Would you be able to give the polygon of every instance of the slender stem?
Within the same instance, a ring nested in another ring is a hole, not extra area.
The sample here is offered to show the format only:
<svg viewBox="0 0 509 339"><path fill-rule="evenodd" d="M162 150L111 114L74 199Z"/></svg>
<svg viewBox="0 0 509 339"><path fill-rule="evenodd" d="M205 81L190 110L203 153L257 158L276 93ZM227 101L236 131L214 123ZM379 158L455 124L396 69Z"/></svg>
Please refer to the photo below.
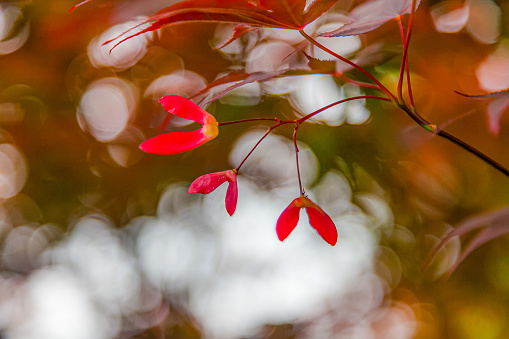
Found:
<svg viewBox="0 0 509 339"><path fill-rule="evenodd" d="M299 183L301 194L304 195L304 191L302 185L300 176L300 172L298 160L298 148L296 142L296 133L299 125L315 115L327 109L345 102L358 99L365 99L367 98L378 99L386 101L392 101L389 99L384 97L372 96L358 96L354 97L348 98L335 102L304 116L299 119L293 120L280 120L276 118L256 118L233 121L230 122L218 123L218 125L225 125L243 122L254 121L277 121L277 123L269 128L266 132L254 146L237 167L235 171L239 171L241 167L252 153L265 138L270 134L272 130L282 125L292 123L296 125L293 136L294 145L296 150L297 166L297 170L299 179Z"/></svg>
<svg viewBox="0 0 509 339"><path fill-rule="evenodd" d="M164 120L161 123L157 128L157 131L162 132L166 127L170 121L174 116L173 114L169 114L169 113L165 116Z"/></svg>
<svg viewBox="0 0 509 339"><path fill-rule="evenodd" d="M263 140L270 134L272 130L286 123L290 123L288 122L278 122L278 123L270 127L266 132L260 139L253 147L250 151L245 157L242 161L236 168L235 170L238 172L243 164Z"/></svg>
<svg viewBox="0 0 509 339"><path fill-rule="evenodd" d="M404 63L401 64L400 75L403 70L406 74L407 89L409 100L409 107L413 109L415 107L411 85L411 81L410 77L408 59L408 55ZM406 40L404 28L401 16L398 16L398 20L401 37L402 41L405 46ZM402 93L403 77L400 77L398 84L398 92L400 96L400 100L404 101L402 97Z"/></svg>
<svg viewBox="0 0 509 339"><path fill-rule="evenodd" d="M402 95L399 93L403 93L402 92L401 88L403 87L403 77L401 76L405 71L405 61L404 58L402 62L401 60L401 65L399 71L398 91L398 95L400 100L402 99ZM398 16L398 21L399 33L401 36L401 41L403 42L403 46L406 45L405 29L403 26L403 20L401 20L401 16L402 15Z"/></svg>
<svg viewBox="0 0 509 339"><path fill-rule="evenodd" d="M347 83L350 83L356 85L360 87L369 88L373 89L380 90L380 89L377 85L363 82L354 80L347 77L341 74L336 74L339 78L344 80L346 84Z"/></svg>
<svg viewBox="0 0 509 339"><path fill-rule="evenodd" d="M409 102L410 108L415 108L415 106L413 98L413 94L412 89L410 75L409 70L408 59L405 66L406 72L407 88L408 92Z"/></svg>
<svg viewBox="0 0 509 339"><path fill-rule="evenodd" d="M303 37L310 41L314 45L328 53L333 56L346 63L365 74L369 78L387 95L390 100L396 103L398 102L396 97L383 85L374 77L368 72L358 65L334 52L318 42L310 36L301 28L299 31Z"/></svg>
<svg viewBox="0 0 509 339"><path fill-rule="evenodd" d="M224 122L218 122L218 126L221 126L233 124L246 122L257 121L274 121L278 122L282 121L276 118L250 118L252 119L247 119L239 120Z"/></svg>
<svg viewBox="0 0 509 339"><path fill-rule="evenodd" d="M299 123L296 123L295 128L293 134L293 141L295 150L296 158L296 165L298 180L299 184L300 194L301 196L305 196L305 192L303 188L300 171L299 161L299 157L298 156L299 150L297 144L296 137L297 131L300 125Z"/></svg>
<svg viewBox="0 0 509 339"><path fill-rule="evenodd" d="M77 4L72 7L71 8L69 11L69 13L73 11L76 8L82 5L83 5L88 2L92 0L86 0L84 1L83 1Z"/></svg>
<svg viewBox="0 0 509 339"><path fill-rule="evenodd" d="M412 10L410 13L407 33L405 39L403 25L400 17L397 18L400 24L400 31L402 35L402 39L404 44L404 48L399 80L398 85L398 97L400 101L398 106L408 114L415 122L428 131L448 140L481 159L504 174L509 177L509 170L485 154L460 139L441 129L436 125L430 123L415 111L411 87L410 76L408 70L408 50L412 28L412 20L416 5L416 0L412 0ZM402 93L402 88L404 73L406 69L409 100L410 108L405 105Z"/></svg>
<svg viewBox="0 0 509 339"><path fill-rule="evenodd" d="M436 125L430 123L415 111L410 109L404 105L398 106L411 118L422 127L428 131L450 141L459 146L468 152L476 156L490 165L508 177L509 177L509 170L485 154L465 142L445 131L441 129Z"/></svg>
<svg viewBox="0 0 509 339"><path fill-rule="evenodd" d="M402 86L404 74L403 70L406 69L407 71L407 80L409 96L411 103L411 107L413 107L413 99L410 85L407 60L409 43L412 31L413 14L415 10L416 2L415 0L412 0L412 9L409 16L408 28L407 30L406 39L404 39L404 47L400 75L398 85L398 99L403 100L402 90ZM398 19L401 20L401 18Z"/></svg>
<svg viewBox="0 0 509 339"><path fill-rule="evenodd" d="M254 146L237 167L235 170L238 172L247 159L264 139L269 135L272 130L282 125L292 123L296 125L293 136L296 152L298 152L296 141L296 132L300 124L317 114L329 108L351 100L370 98L383 100L386 101L392 101L389 99L384 97L370 96L358 96L341 100L333 103L302 117L302 118L294 120L280 120L276 118L256 118L233 121L230 122L218 123L218 125L225 125L243 122L254 121L277 121L277 123L269 128L266 132ZM300 177L300 172L298 162L298 154L297 156L297 169L299 178L299 182L301 193L304 194Z"/></svg>
<svg viewBox="0 0 509 339"><path fill-rule="evenodd" d="M400 104L398 107L404 111L407 115L419 125L425 129L431 132L436 133L438 127L435 125L430 123L414 110L412 110L404 104Z"/></svg>
<svg viewBox="0 0 509 339"><path fill-rule="evenodd" d="M400 66L400 72L397 90L398 96L400 102L404 103L404 99L402 95L402 90L404 78L403 75L406 69L405 65L407 65L406 60L404 57L403 59ZM401 16L398 16L398 24L402 41L404 46L406 45L406 38L403 24Z"/></svg>
<svg viewBox="0 0 509 339"><path fill-rule="evenodd" d="M319 109L300 118L296 122L300 124L314 116L318 114L327 109L340 104L346 102L359 99L377 99L387 101L392 101L389 99L384 97L372 96L354 96L356 97L352 97L341 100L330 104Z"/></svg>
<svg viewBox="0 0 509 339"><path fill-rule="evenodd" d="M436 134L450 141L464 149L469 152L473 154L501 172L505 175L509 177L509 170L485 154L463 141L443 130L439 129Z"/></svg>

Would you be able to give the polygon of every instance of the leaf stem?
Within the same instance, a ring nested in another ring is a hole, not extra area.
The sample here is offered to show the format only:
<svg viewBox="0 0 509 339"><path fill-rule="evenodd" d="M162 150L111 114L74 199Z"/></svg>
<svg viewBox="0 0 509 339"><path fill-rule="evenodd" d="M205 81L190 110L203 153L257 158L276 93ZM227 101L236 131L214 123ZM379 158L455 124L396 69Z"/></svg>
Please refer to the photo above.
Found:
<svg viewBox="0 0 509 339"><path fill-rule="evenodd" d="M479 150L458 138L445 131L441 129L436 125L430 123L416 112L415 110L412 110L405 105L400 105L399 108L401 108L406 114L427 131L437 135L452 142L490 165L508 177L509 177L509 170Z"/></svg>
<svg viewBox="0 0 509 339"><path fill-rule="evenodd" d="M439 129L436 134L450 141L464 149L469 152L475 155L493 167L498 170L506 176L509 177L509 170L485 154L458 138L443 130Z"/></svg>
<svg viewBox="0 0 509 339"><path fill-rule="evenodd" d="M235 169L238 172L244 163L253 152L264 139L270 134L272 130L286 123L290 123L288 122L278 122L278 123L270 127L266 132L253 147L250 151L241 162Z"/></svg>
<svg viewBox="0 0 509 339"><path fill-rule="evenodd" d="M340 104L346 102L359 99L377 99L387 101L392 101L389 99L384 97L363 95L365 96L357 96L344 99L335 102L321 108L298 119L297 122L300 124L318 114L327 109Z"/></svg>
<svg viewBox="0 0 509 339"><path fill-rule="evenodd" d="M303 37L310 41L314 45L328 53L333 56L346 63L365 74L369 78L377 85L379 89L383 91L388 97L392 101L396 103L398 102L397 98L383 85L374 77L360 66L353 62L345 58L324 46L310 36L301 28L299 31Z"/></svg>
<svg viewBox="0 0 509 339"><path fill-rule="evenodd" d="M345 83L350 83L360 87L369 88L379 90L381 90L377 85L351 79L341 74L338 73L334 75L338 76L340 79L344 80Z"/></svg>
<svg viewBox="0 0 509 339"><path fill-rule="evenodd" d="M240 123L246 122L257 121L272 121L281 122L281 120L276 118L251 118L249 119L245 119L232 121L224 122L218 122L218 125L221 126Z"/></svg>
<svg viewBox="0 0 509 339"><path fill-rule="evenodd" d="M400 71L400 75L398 83L398 96L402 103L404 102L402 91L403 83L403 78L402 73L406 73L407 90L409 99L409 107L414 109L415 105L413 99L413 95L411 86L411 82L409 70L408 59L408 54L402 61ZM408 46L407 42L407 38L405 37L405 33L403 23L401 16L398 16L398 23L400 31L402 41L404 46ZM409 23L410 25L410 20Z"/></svg>
<svg viewBox="0 0 509 339"><path fill-rule="evenodd" d="M296 137L297 131L300 125L297 121L294 128L293 137L293 141L295 150L296 158L296 165L298 180L300 192L300 196L305 196L305 192L303 188L300 171L299 161L298 152L299 154L299 149L297 144Z"/></svg>
<svg viewBox="0 0 509 339"><path fill-rule="evenodd" d="M412 8L409 17L408 26L405 39L404 35L404 31L401 16L398 17L400 28L402 34L402 38L404 45L403 55L402 60L399 78L398 85L398 98L402 104L404 103L402 86L403 82L404 75L406 70L409 102L411 108L415 107L414 105L412 92L411 88L411 84L408 63L408 49L412 31L413 15L415 11L416 4L416 0L412 0Z"/></svg>
<svg viewBox="0 0 509 339"><path fill-rule="evenodd" d="M299 126L304 122L319 113L327 109L345 102L353 100L370 98L375 99L386 101L392 101L389 99L384 97L372 96L357 96L355 97L347 98L333 103L319 109L298 119L292 120L282 120L275 118L256 118L240 120L218 123L219 126L244 122L255 121L276 121L277 123L269 128L266 132L260 139L253 147L237 167L235 170L238 172L247 159L264 139L276 128L282 125L294 123L296 125L293 136L294 146L297 153L298 149L296 142L296 133ZM301 194L305 194L303 189L300 177L300 171L298 161L298 154L297 155L297 170L299 178L299 182Z"/></svg>

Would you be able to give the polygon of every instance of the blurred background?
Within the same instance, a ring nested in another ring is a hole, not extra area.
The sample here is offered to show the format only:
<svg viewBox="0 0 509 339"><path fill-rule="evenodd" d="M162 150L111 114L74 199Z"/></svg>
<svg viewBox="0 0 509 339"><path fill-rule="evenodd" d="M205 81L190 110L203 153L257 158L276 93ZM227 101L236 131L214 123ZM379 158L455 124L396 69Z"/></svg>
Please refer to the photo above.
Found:
<svg viewBox="0 0 509 339"><path fill-rule="evenodd" d="M128 40L112 51L101 44L176 1L94 1L69 13L75 0L30 1L0 1L0 336L4 338L72 339L89 338L460 338L485 339L509 337L509 238L502 235L508 232L509 178L447 141L432 136L387 102L356 101L326 111L299 129L300 164L307 194L332 217L339 231L338 245L331 247L312 230L304 213L295 231L281 244L275 233L275 221L286 206L298 195L291 127L282 127L270 135L244 164L239 179L239 201L236 214L230 218L224 208L225 186L206 196L186 194L190 182L202 174L235 168L270 125L255 122L221 127L219 137L194 151L172 156L146 155L137 149L140 142L157 134L166 113L156 100L167 94L190 96L228 72L245 68L247 72L278 71L291 67L308 68L304 55L292 52L302 39L294 32L271 29L254 30L223 49L213 49L230 38L233 25L203 24L178 25ZM482 94L509 89L509 2L485 0L447 1L423 0L416 15L409 53L414 99L420 114L508 167L509 117L503 114L509 103L507 95L492 99L471 99L454 93ZM367 92L325 73L270 80L240 87L205 107L221 121L260 117L296 118L339 99ZM397 22L392 20L373 32L356 37L319 39L333 50L362 64L391 90L397 86L402 47ZM331 31L349 10L364 1L340 1L327 15L308 26L309 32ZM439 251L427 270L422 270L433 248L455 227L458 234ZM192 129L185 120L173 119L166 130ZM226 88L221 86L195 100L203 102ZM331 58L307 46L307 53L323 60ZM367 81L360 73L348 72L351 78ZM334 66L339 73L346 69L339 61Z"/></svg>

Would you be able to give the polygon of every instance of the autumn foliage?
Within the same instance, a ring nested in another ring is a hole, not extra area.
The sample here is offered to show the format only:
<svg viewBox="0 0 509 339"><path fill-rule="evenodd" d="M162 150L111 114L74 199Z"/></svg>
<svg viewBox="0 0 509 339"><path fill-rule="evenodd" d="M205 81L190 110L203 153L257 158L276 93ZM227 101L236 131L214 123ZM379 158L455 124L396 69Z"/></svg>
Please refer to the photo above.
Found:
<svg viewBox="0 0 509 339"><path fill-rule="evenodd" d="M298 131L307 121L326 110L349 101L366 100L388 101L406 114L424 130L448 140L481 159L509 177L509 170L479 150L425 119L414 102L408 63L408 48L411 40L413 15L420 5L420 0L373 0L360 3L349 12L347 20L342 22L339 28L317 33L307 27L336 5L336 0L315 0L309 4L304 0L187 0L175 3L149 16L139 24L110 40L102 42L113 49L129 39L173 25L206 22L235 24L230 38L218 46L223 48L248 33L260 28L284 29L297 31L302 37L302 41L296 44L294 51L307 59L307 67L292 66L285 69L255 72L233 71L212 82L200 91L186 98L174 95L165 95L159 101L168 113L162 127L174 116L198 123L202 127L190 132L175 131L158 135L143 142L139 148L148 153L168 155L189 151L208 142L217 137L221 126L253 121L266 121L274 123L235 169L203 175L194 181L189 189L189 193L209 194L224 182L229 183L225 201L228 214L233 215L237 204L237 174L241 174L241 167L267 135L282 125L293 125L293 139L300 196L292 201L277 220L276 231L280 240L286 239L298 223L300 210L304 208L309 217L310 224L327 243L335 246L337 239L337 231L333 221L323 210L306 196L300 175L297 136ZM305 74L329 74L364 91L371 93L348 97L292 120L265 117L221 122L198 105L204 103L197 100L200 96L220 86L229 86L206 103L218 99L238 87L252 83ZM364 59L350 60L335 52L319 42L318 37L338 38L368 33L391 21L399 25L403 45L396 92L392 91L363 67ZM502 92L479 96L465 95L474 98L499 98L488 108L495 111L490 122L490 129L496 134L501 113L507 106L506 93ZM345 67L339 70L334 64L316 58L305 50L311 46L342 62ZM352 70L362 75L363 80L354 79L349 75ZM91 0L80 3L72 9L89 2Z"/></svg>

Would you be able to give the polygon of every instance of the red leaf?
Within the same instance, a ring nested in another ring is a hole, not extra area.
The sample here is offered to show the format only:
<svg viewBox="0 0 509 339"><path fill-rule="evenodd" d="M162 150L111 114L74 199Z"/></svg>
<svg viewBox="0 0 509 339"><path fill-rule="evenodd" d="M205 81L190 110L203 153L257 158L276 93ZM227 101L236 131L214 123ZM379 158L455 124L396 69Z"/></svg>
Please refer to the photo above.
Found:
<svg viewBox="0 0 509 339"><path fill-rule="evenodd" d="M303 23L303 14L306 3L306 0L260 0L260 5L265 8L275 13L277 13L281 20L298 27Z"/></svg>
<svg viewBox="0 0 509 339"><path fill-rule="evenodd" d="M227 212L231 216L235 213L238 198L237 175L235 170L229 170L221 172L211 173L201 176L193 181L189 188L188 193L194 193L209 194L218 187L225 182L228 181L229 183L225 199L225 205Z"/></svg>
<svg viewBox="0 0 509 339"><path fill-rule="evenodd" d="M320 34L320 36L330 37L334 37L356 35L369 32L377 28L387 22L400 16L411 12L412 8L412 0L374 0L362 4L354 8L349 14L352 22L345 25L334 31ZM416 7L417 8L421 0L417 0Z"/></svg>
<svg viewBox="0 0 509 339"><path fill-rule="evenodd" d="M282 213L278 219L276 226L276 232L278 236L279 240L283 241L287 238L289 234L293 231L297 224L299 219L300 209L301 208L297 206L297 202L302 198L296 198L290 203Z"/></svg>
<svg viewBox="0 0 509 339"><path fill-rule="evenodd" d="M307 10L304 16L304 25L306 25L313 21L319 17L324 13L330 9L337 1L338 0L315 0L312 4L308 6Z"/></svg>
<svg viewBox="0 0 509 339"><path fill-rule="evenodd" d="M184 0L166 8L149 17L141 24L132 28L133 29L145 24L150 24L146 28L128 36L117 43L113 48L124 41L141 34L159 29L163 27L179 23L200 22L220 22L246 24L256 27L281 27L281 24L267 15L271 13L260 7L254 6L249 0ZM104 43L106 44L118 38L129 31L114 39Z"/></svg>
<svg viewBox="0 0 509 339"><path fill-rule="evenodd" d="M184 0L166 8L151 16L145 21L112 40L104 42L104 45L117 39L137 27L148 24L149 26L120 40L113 48L127 39L171 25L179 23L200 22L219 22L245 24L254 27L266 27L290 29L300 29L321 15L333 5L338 0L324 0L310 6L309 11L303 13L305 0L262 0L262 6L248 0Z"/></svg>

